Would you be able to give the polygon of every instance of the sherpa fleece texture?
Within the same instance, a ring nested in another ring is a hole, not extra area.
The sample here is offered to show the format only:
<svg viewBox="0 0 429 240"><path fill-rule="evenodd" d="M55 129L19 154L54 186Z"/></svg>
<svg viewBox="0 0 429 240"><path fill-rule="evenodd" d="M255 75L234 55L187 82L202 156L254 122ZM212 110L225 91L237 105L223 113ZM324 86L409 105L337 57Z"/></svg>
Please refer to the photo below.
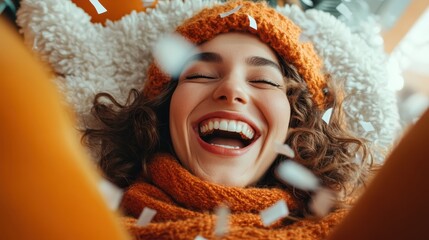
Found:
<svg viewBox="0 0 429 240"><path fill-rule="evenodd" d="M108 21L105 26L91 23L89 15L69 0L23 0L18 15L18 22L27 45L40 55L41 59L52 67L57 76L56 81L60 90L77 113L80 128L91 123L89 115L94 95L101 91L109 92L120 100L125 101L130 88L142 89L145 82L147 68L153 59L151 53L152 45L163 33L173 31L178 25L204 7L216 4L213 0L200 0L184 1L180 0L160 1L155 9L150 9L146 12L133 12L114 22ZM375 35L367 31L352 33L347 26L329 14L315 10L304 12L295 6L283 6L276 10L288 17L303 29L302 40L313 42L316 51L324 60L324 70L331 75L334 81L344 84L347 98L344 105L351 128L359 136L365 137L378 147L389 149L400 130L399 118L395 94L389 87L389 75L386 65L386 58L381 47L369 44ZM366 133L359 121L369 121L376 130ZM384 155L379 155L377 159L382 160Z"/></svg>

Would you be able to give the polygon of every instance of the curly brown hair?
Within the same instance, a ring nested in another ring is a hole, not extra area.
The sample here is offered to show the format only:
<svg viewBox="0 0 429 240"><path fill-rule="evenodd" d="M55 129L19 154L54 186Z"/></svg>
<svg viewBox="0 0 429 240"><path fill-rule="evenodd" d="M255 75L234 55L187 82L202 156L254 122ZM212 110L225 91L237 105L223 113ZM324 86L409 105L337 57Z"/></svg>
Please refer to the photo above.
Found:
<svg viewBox="0 0 429 240"><path fill-rule="evenodd" d="M329 124L325 123L322 118L324 111L314 104L305 82L299 75L294 67L286 63L280 56L279 61L287 83L287 94L291 107L291 120L289 124L290 128L286 142L297 153L294 160L311 170L320 180L322 185L337 192L341 192L343 196L338 203L340 203L356 189L364 183L372 168L372 155L364 140L353 136L348 130L341 107L342 97L340 88L330 83L328 88L323 90L330 101L326 108L333 107L333 113ZM86 129L83 138L89 146L99 145L100 157L99 166L109 180L121 187L128 187L139 175L148 178L145 170L147 163L153 154L159 152L167 152L174 155L169 132L169 111L171 97L177 85L177 79L173 79L161 94L153 99L149 99L135 89L131 91L126 104L120 104L110 95L106 93L100 93L96 95L92 112L102 125L100 129ZM275 167L286 157L279 155L265 175L257 185L261 187L281 186L275 176ZM282 186L293 190L296 197L307 206L312 193L301 191L281 182ZM361 157L360 161L354 160L358 153Z"/></svg>
<svg viewBox="0 0 429 240"><path fill-rule="evenodd" d="M286 63L279 57L280 64L287 80L287 94L291 107L291 117L288 135L286 142L296 153L294 160L312 171L319 180L323 186L339 193L336 207L342 207L347 206L357 190L366 183L367 179L374 174L377 168L374 163L372 154L366 140L355 136L348 128L345 114L342 109L342 105L344 98L341 86L332 82L329 76L325 76L328 80L328 88L324 89L328 102L324 109L332 108L333 111L328 125L323 119L324 110L314 104L305 82L299 75L293 66ZM260 183L269 186L274 185L278 186L275 170L280 162L287 158L279 155ZM282 182L287 188L292 189L296 197L302 201L308 207L304 209L309 212L308 203L314 193L302 191Z"/></svg>
<svg viewBox="0 0 429 240"><path fill-rule="evenodd" d="M141 171L146 169L146 164L154 153L161 152L166 152L173 153L169 130L169 109L171 97L177 85L177 81L171 81L170 83L162 93L153 99L148 99L136 89L132 89L129 94L128 98L124 104L119 103L113 96L107 93L98 93L95 97L92 109L92 115L96 117L97 122L100 127L96 129L92 128L87 128L84 132L82 139L85 144L93 151L98 151L99 158L98 164L106 178L120 187L126 187L132 183L140 175Z"/></svg>

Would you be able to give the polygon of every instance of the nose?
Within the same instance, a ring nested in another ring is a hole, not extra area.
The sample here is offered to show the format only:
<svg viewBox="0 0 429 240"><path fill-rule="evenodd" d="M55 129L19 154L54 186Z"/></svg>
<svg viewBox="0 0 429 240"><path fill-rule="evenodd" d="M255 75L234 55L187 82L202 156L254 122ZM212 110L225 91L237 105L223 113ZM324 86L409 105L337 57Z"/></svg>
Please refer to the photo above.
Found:
<svg viewBox="0 0 429 240"><path fill-rule="evenodd" d="M221 80L216 88L213 93L213 97L215 101L219 101L228 103L233 104L238 103L242 104L246 104L249 100L249 96L245 88L246 81L245 80L241 80L238 76L234 77L230 76L232 77L226 78Z"/></svg>

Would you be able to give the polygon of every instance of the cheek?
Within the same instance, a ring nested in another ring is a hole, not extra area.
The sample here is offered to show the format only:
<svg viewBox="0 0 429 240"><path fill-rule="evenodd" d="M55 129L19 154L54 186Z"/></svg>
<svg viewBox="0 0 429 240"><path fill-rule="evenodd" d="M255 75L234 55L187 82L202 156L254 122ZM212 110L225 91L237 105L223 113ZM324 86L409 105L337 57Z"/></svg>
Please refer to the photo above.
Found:
<svg viewBox="0 0 429 240"><path fill-rule="evenodd" d="M184 122L195 108L198 104L199 100L198 92L199 92L197 87L190 84L179 84L173 94L170 105L170 122Z"/></svg>
<svg viewBox="0 0 429 240"><path fill-rule="evenodd" d="M286 136L290 119L290 105L286 95L280 94L271 94L262 102L263 106L264 112L265 117L271 130L275 131L278 138L285 138Z"/></svg>
<svg viewBox="0 0 429 240"><path fill-rule="evenodd" d="M199 102L199 97L197 89L191 85L186 84L182 85L178 85L172 96L170 106L170 117L169 119L170 133L174 149L175 149L176 153L183 152L187 145L188 137L189 132L192 131L189 120L193 112L197 106Z"/></svg>
<svg viewBox="0 0 429 240"><path fill-rule="evenodd" d="M181 163L187 166L187 162L182 160L186 158L187 147L186 140L187 140L186 133L186 129L187 117L189 114L186 96L180 87L178 86L174 92L171 99L170 108L169 112L170 112L169 122L170 134L171 139L174 151Z"/></svg>
<svg viewBox="0 0 429 240"><path fill-rule="evenodd" d="M170 118L169 120L170 132L172 139L174 145L177 145L174 143L178 142L180 134L186 124L186 120L190 112L189 107L189 102L187 98L186 90L178 86L174 92L171 99L170 108Z"/></svg>
<svg viewBox="0 0 429 240"><path fill-rule="evenodd" d="M177 87L172 96L170 106L170 120L169 118L170 125L176 121L180 121L180 120L186 109L186 101L184 101L182 100L184 96L183 95L179 88L180 87Z"/></svg>

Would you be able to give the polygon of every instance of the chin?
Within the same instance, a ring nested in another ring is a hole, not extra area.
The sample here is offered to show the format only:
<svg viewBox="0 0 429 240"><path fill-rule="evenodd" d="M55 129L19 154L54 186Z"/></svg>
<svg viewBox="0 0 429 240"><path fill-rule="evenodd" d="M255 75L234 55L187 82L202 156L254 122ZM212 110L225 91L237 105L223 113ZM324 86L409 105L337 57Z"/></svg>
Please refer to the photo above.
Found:
<svg viewBox="0 0 429 240"><path fill-rule="evenodd" d="M224 173L220 175L222 176L196 176L202 179L211 183L217 184L225 186L236 187L245 187L251 185L253 185L253 181L250 180L252 179L247 179L245 176L237 178L238 175L235 173Z"/></svg>

